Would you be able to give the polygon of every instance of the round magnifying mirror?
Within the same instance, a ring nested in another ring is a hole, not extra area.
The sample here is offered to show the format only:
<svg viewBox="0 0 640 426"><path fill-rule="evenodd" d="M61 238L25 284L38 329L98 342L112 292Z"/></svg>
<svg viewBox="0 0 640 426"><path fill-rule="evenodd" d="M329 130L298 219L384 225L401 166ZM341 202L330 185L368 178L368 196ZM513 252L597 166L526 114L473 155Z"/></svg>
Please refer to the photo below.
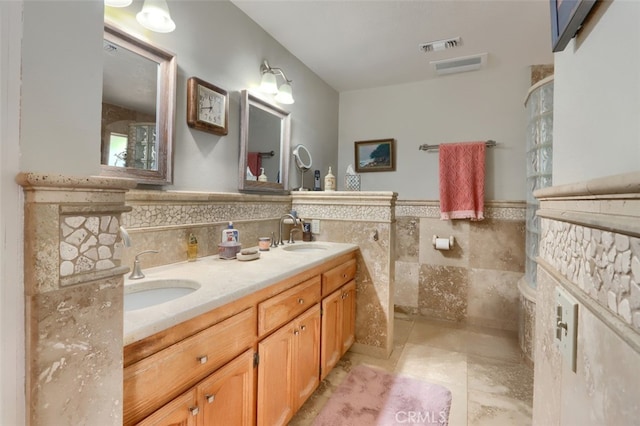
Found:
<svg viewBox="0 0 640 426"><path fill-rule="evenodd" d="M310 153L306 147L302 144L298 144L293 150L293 154L297 168L301 171L301 186L296 190L301 191L307 191L308 189L304 187L304 173L310 169L312 165L312 158Z"/></svg>
<svg viewBox="0 0 640 426"><path fill-rule="evenodd" d="M305 170L305 171L310 169L312 165L312 158L310 153L304 145L300 144L294 148L293 152L296 162L296 166L301 170Z"/></svg>

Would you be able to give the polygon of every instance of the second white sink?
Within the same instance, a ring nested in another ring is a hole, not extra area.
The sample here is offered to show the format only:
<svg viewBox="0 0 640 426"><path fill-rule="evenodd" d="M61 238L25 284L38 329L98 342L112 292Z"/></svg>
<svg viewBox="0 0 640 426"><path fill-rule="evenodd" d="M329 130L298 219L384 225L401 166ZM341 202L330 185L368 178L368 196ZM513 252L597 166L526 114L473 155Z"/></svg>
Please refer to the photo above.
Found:
<svg viewBox="0 0 640 426"><path fill-rule="evenodd" d="M298 252L309 252L327 250L327 247L322 245L316 244L293 244L284 247L283 250L287 251Z"/></svg>
<svg viewBox="0 0 640 426"><path fill-rule="evenodd" d="M174 300L189 294L199 289L201 284L191 280L175 279L169 279L165 280L155 280L126 285L124 299L124 312L146 308Z"/></svg>

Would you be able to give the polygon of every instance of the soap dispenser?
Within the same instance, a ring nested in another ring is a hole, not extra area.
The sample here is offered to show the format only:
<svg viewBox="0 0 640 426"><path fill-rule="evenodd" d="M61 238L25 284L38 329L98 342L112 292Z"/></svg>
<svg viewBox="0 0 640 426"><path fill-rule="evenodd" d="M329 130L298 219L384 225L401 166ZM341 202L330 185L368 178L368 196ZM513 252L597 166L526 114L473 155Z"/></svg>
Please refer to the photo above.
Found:
<svg viewBox="0 0 640 426"><path fill-rule="evenodd" d="M264 168L261 168L261 173L258 178L258 181L263 182L267 182L267 177L264 172Z"/></svg>
<svg viewBox="0 0 640 426"><path fill-rule="evenodd" d="M198 243L196 237L192 234L194 233L190 233L187 246L187 261L192 262L196 260L197 258L198 247Z"/></svg>
<svg viewBox="0 0 640 426"><path fill-rule="evenodd" d="M325 191L335 191L336 187L336 182L335 177L332 173L332 169L330 165L329 168L327 175L325 177Z"/></svg>
<svg viewBox="0 0 640 426"><path fill-rule="evenodd" d="M229 242L239 243L239 231L233 227L233 222L230 221L227 228L222 230L222 240L221 238L222 243Z"/></svg>

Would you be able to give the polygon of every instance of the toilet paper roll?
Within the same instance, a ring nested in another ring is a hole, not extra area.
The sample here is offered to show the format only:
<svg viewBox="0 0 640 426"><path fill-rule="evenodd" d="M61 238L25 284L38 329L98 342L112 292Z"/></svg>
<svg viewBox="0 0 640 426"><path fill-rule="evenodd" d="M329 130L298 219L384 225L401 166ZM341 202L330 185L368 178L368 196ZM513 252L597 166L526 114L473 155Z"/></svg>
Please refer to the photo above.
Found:
<svg viewBox="0 0 640 426"><path fill-rule="evenodd" d="M449 250L450 248L450 242L449 238L436 238L435 243L435 248L438 250Z"/></svg>

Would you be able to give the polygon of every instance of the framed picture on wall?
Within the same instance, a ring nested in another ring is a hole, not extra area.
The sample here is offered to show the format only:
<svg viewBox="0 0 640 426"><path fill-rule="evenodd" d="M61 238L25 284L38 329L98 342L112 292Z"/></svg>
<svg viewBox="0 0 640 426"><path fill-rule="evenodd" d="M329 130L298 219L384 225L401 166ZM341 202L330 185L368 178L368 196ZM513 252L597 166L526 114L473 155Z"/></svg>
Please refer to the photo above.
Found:
<svg viewBox="0 0 640 426"><path fill-rule="evenodd" d="M396 171L395 146L395 139L377 139L379 140L355 141L355 158L356 172L371 172L392 171Z"/></svg>
<svg viewBox="0 0 640 426"><path fill-rule="evenodd" d="M573 38L577 32L595 4L597 0L550 0L551 23L552 37L552 52L558 52L564 50L571 38Z"/></svg>

